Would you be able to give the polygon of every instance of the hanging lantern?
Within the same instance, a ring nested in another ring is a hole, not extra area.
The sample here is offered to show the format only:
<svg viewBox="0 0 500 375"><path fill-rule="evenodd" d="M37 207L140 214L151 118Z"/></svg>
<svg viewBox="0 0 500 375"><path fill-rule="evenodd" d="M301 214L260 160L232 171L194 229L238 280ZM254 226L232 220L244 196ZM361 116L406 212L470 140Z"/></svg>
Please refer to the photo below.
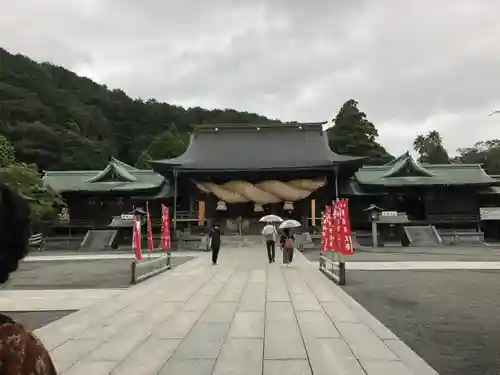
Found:
<svg viewBox="0 0 500 375"><path fill-rule="evenodd" d="M284 204L284 210L291 211L294 209L293 202L289 201L285 201Z"/></svg>
<svg viewBox="0 0 500 375"><path fill-rule="evenodd" d="M263 212L264 210L262 206L263 205L257 204L255 204L254 207L254 212Z"/></svg>
<svg viewBox="0 0 500 375"><path fill-rule="evenodd" d="M227 209L227 207L226 202L225 202L221 200L222 201L218 201L217 204L216 210L221 211L226 211Z"/></svg>

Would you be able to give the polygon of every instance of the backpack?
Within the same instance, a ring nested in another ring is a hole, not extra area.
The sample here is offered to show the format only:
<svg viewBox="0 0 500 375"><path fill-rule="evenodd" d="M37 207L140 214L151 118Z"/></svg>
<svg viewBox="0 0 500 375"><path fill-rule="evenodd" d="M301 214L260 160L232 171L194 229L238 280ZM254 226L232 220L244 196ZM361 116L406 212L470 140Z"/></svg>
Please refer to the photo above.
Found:
<svg viewBox="0 0 500 375"><path fill-rule="evenodd" d="M294 247L294 243L292 238L286 238L285 240L284 247L287 249L293 249Z"/></svg>

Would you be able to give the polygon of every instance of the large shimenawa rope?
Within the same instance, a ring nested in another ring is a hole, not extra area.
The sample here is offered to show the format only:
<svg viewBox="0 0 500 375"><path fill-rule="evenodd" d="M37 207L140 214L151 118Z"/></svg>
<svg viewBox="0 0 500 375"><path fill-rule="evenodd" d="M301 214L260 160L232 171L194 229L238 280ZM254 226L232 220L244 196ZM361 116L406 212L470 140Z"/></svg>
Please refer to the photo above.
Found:
<svg viewBox="0 0 500 375"><path fill-rule="evenodd" d="M268 180L253 184L247 181L237 180L231 181L220 185L210 182L194 182L201 191L215 195L220 200L229 203L241 203L254 202L255 204L262 205L286 201L295 202L306 198L312 193L326 184L326 179L322 179L310 180L306 179L294 180L287 182L283 182L276 180Z"/></svg>

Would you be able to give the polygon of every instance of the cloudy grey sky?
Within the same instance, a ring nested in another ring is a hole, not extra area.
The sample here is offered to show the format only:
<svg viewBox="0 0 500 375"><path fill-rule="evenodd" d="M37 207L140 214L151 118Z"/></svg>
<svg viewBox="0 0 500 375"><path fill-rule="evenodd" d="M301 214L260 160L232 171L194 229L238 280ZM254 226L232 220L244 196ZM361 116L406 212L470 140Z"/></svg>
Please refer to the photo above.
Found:
<svg viewBox="0 0 500 375"><path fill-rule="evenodd" d="M0 45L12 52L27 54L34 59L53 62L114 88L121 88L134 97L151 98L180 105L245 110L285 120L315 121L332 119L344 101L353 97L379 129L381 143L395 154L409 149L416 134L433 129L440 131L450 151L485 139L500 138L500 116L486 116L490 111L500 107L500 1L490 0L169 0L0 0Z"/></svg>

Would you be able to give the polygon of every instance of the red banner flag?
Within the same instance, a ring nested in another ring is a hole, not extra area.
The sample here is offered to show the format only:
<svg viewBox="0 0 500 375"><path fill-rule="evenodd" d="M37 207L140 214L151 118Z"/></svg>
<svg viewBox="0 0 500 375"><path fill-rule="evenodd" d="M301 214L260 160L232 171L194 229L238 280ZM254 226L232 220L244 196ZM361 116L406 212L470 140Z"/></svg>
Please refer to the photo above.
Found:
<svg viewBox="0 0 500 375"><path fill-rule="evenodd" d="M149 210L149 206L148 202L146 202L147 220L147 225L148 245L148 252L152 252L154 248L153 235L152 230L151 219Z"/></svg>
<svg viewBox="0 0 500 375"><path fill-rule="evenodd" d="M323 214L322 223L322 238L321 251L329 251L330 242L331 230L332 222L331 211L331 207L327 206Z"/></svg>
<svg viewBox="0 0 500 375"><path fill-rule="evenodd" d="M162 205L162 251L164 251L171 248L170 224L170 212L169 207Z"/></svg>
<svg viewBox="0 0 500 375"><path fill-rule="evenodd" d="M142 255L141 236L141 225L139 219L138 221L134 214L133 223L133 234L132 247L134 247L136 260L141 260L143 259Z"/></svg>
<svg viewBox="0 0 500 375"><path fill-rule="evenodd" d="M345 222L345 227L347 228L347 232L350 237L352 234L352 232L350 222L350 218L348 205L348 201L349 200L345 199L343 201L344 209L343 207Z"/></svg>
<svg viewBox="0 0 500 375"><path fill-rule="evenodd" d="M340 202L341 201L337 200L334 203L334 236L333 234L334 238L333 240L334 244L334 251L339 251L339 249L341 242L341 230L340 232L341 224L341 207Z"/></svg>
<svg viewBox="0 0 500 375"><path fill-rule="evenodd" d="M329 206L327 207L328 215L328 226L326 234L326 251L335 251L334 234L334 225L335 225L334 221L334 217L333 206Z"/></svg>
<svg viewBox="0 0 500 375"><path fill-rule="evenodd" d="M352 244L351 235L350 221L348 209L348 202L346 199L339 201L340 214L339 231L339 244L338 251L343 255L352 255L354 252Z"/></svg>

